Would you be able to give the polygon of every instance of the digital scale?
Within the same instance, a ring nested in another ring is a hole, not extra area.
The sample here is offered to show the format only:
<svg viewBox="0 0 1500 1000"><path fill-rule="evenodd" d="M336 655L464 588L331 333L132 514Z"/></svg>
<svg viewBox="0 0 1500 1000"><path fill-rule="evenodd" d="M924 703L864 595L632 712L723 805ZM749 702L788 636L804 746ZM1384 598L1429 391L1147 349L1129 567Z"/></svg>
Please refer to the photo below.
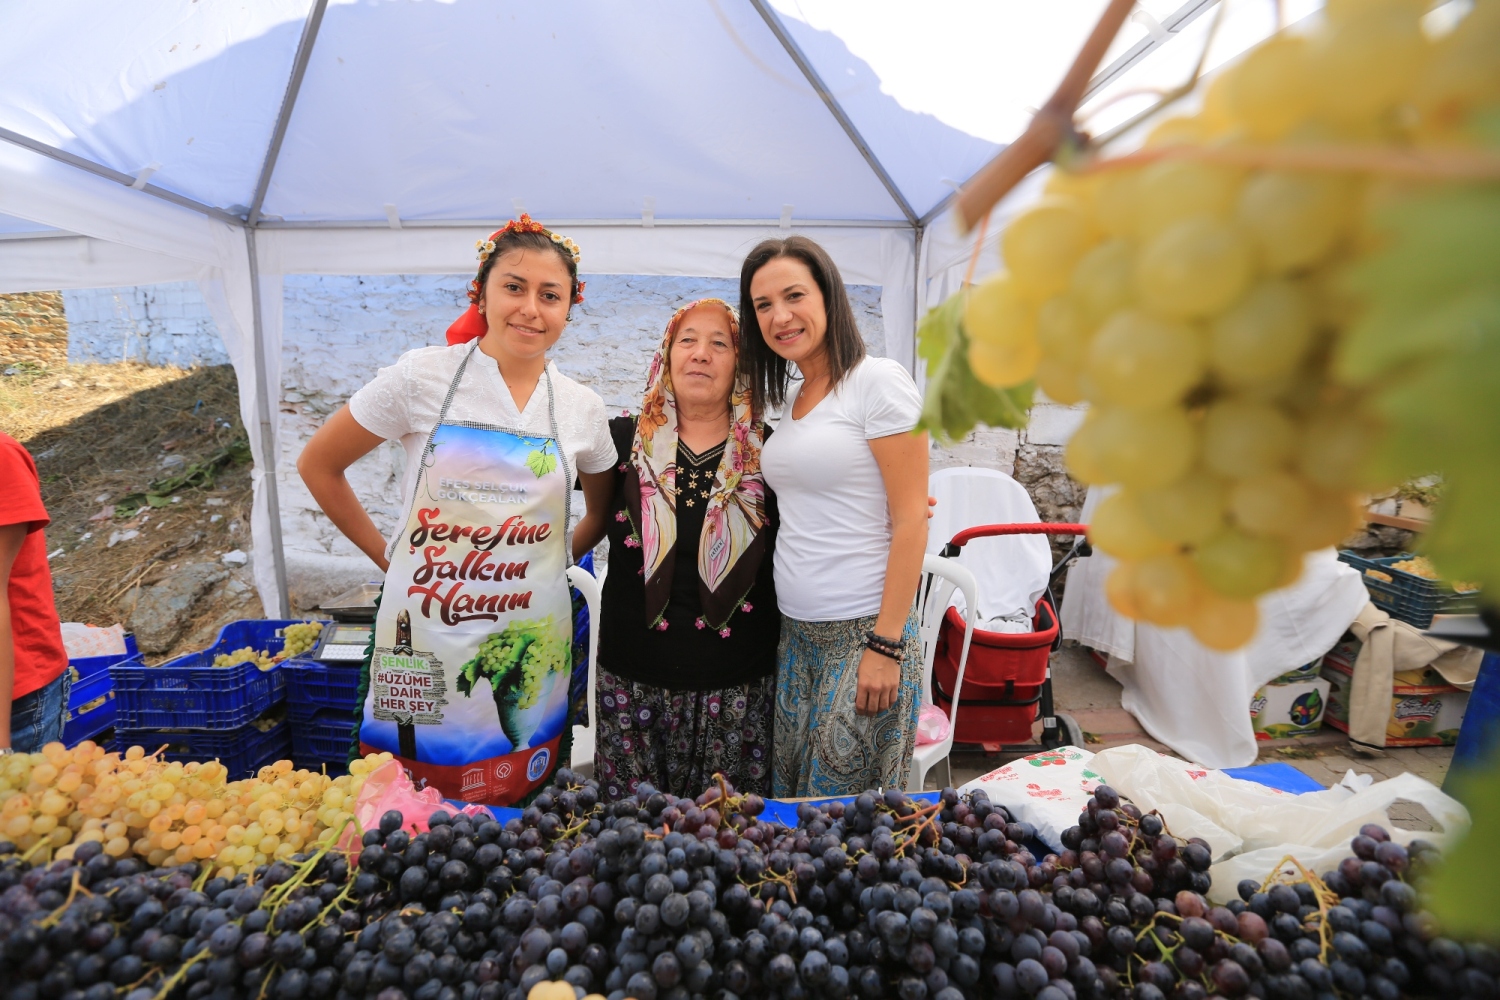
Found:
<svg viewBox="0 0 1500 1000"><path fill-rule="evenodd" d="M363 661L372 638L376 611L375 601L380 591L380 583L367 583L338 596L320 606L318 610L333 619L333 623L323 629L318 643L308 658L324 663L357 664Z"/></svg>

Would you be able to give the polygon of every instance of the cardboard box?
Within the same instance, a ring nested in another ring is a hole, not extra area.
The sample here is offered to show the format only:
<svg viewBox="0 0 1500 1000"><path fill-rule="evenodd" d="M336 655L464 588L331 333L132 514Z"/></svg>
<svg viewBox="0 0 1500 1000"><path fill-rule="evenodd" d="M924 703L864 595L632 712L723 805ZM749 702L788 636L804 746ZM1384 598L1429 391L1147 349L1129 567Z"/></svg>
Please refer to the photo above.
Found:
<svg viewBox="0 0 1500 1000"><path fill-rule="evenodd" d="M1255 692L1250 707L1252 726L1257 740L1268 740L1312 735L1321 727L1329 695L1330 683L1303 668L1283 675Z"/></svg>
<svg viewBox="0 0 1500 1000"><path fill-rule="evenodd" d="M1390 713L1386 727L1386 747L1398 747L1452 745L1456 742L1468 701L1468 693L1446 684L1435 670L1421 669L1397 673L1394 679ZM1322 676L1330 685L1326 715L1329 724L1344 732L1349 732L1349 693L1353 679L1352 660L1330 654L1324 660Z"/></svg>

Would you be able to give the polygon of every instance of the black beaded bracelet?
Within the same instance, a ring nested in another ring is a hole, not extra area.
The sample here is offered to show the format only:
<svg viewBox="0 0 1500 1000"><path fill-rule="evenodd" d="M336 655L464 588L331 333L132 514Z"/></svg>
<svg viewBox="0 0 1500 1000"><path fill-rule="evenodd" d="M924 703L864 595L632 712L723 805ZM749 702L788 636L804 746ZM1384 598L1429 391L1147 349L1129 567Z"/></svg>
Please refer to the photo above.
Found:
<svg viewBox="0 0 1500 1000"><path fill-rule="evenodd" d="M897 652L867 640L865 648L882 656L895 660L899 660L900 658Z"/></svg>
<svg viewBox="0 0 1500 1000"><path fill-rule="evenodd" d="M867 645L869 644L878 645L885 649L897 652L901 650L903 643L898 639L892 639L878 635L873 631L868 631L865 637Z"/></svg>

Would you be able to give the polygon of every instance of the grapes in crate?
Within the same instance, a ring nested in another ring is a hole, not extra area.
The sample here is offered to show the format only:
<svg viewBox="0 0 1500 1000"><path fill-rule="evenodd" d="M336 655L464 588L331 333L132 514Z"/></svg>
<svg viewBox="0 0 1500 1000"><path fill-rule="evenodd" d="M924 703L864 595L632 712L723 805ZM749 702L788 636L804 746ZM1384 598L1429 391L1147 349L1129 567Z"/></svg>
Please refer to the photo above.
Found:
<svg viewBox="0 0 1500 1000"><path fill-rule="evenodd" d="M1250 640L1257 626L1256 597L1297 580L1306 552L1336 544L1357 527L1363 494L1415 476L1441 471L1449 490L1423 543L1444 573L1480 584L1500 577L1500 520L1495 503L1500 421L1500 275L1500 93L1500 5L1483 1L1445 21L1424 23L1421 0L1331 2L1319 21L1277 34L1216 75L1197 114L1157 124L1140 153L1110 161L1065 163L1049 179L1043 199L1008 224L1000 243L1005 271L931 312L921 332L931 377L924 423L940 431L968 389L948 374L962 367L993 393L1039 388L1058 403L1089 403L1089 414L1066 448L1069 472L1087 484L1113 488L1092 519L1091 540L1119 562L1106 586L1109 603L1122 614L1166 627L1184 626L1211 649L1233 649Z"/></svg>

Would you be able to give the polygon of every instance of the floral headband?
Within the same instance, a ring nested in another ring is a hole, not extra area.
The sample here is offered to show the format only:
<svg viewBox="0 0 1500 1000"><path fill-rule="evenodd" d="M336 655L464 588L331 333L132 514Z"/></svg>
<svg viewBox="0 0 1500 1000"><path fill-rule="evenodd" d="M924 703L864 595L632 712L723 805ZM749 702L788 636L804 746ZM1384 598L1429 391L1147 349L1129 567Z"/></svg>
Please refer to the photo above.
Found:
<svg viewBox="0 0 1500 1000"><path fill-rule="evenodd" d="M476 241L477 258L482 266L496 250L498 240L508 233L513 232L546 234L556 244L568 253L576 267L581 262L581 250L574 240L550 230L535 221L526 213L522 213L519 220L512 219L502 228L494 232L485 240ZM477 301L480 290L476 279L470 283L469 296L471 301ZM584 281L578 281L578 289L573 300L574 304L583 302Z"/></svg>

